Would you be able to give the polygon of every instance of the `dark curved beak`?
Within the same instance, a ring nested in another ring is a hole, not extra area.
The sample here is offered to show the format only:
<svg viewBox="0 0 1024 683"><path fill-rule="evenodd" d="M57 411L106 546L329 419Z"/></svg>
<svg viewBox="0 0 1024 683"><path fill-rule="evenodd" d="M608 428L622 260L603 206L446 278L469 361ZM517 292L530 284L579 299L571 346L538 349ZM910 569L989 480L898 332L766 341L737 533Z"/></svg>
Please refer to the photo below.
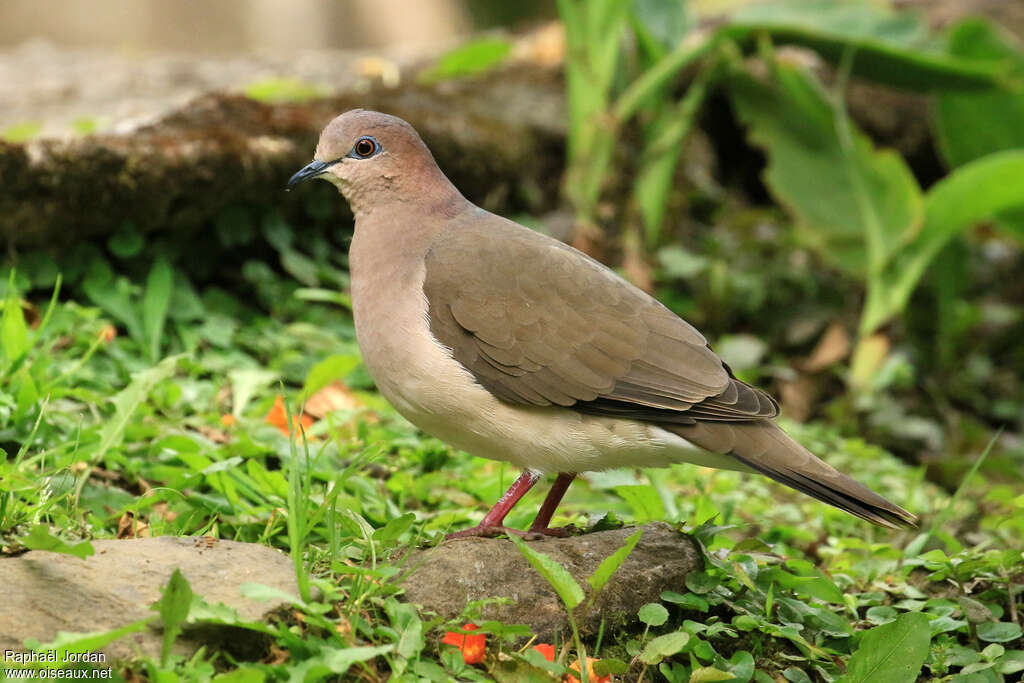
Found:
<svg viewBox="0 0 1024 683"><path fill-rule="evenodd" d="M303 181L317 176L321 174L335 162L325 162L314 160L296 173L289 179L287 186L289 189Z"/></svg>

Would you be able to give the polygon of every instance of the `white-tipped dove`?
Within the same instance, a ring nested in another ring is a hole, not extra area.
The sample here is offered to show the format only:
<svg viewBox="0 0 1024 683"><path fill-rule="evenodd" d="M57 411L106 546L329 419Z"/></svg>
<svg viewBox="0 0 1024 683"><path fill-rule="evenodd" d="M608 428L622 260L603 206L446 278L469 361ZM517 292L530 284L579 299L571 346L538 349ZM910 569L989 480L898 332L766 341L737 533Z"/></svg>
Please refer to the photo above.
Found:
<svg viewBox="0 0 1024 683"><path fill-rule="evenodd" d="M508 461L524 471L477 526L451 536L520 533L502 525L507 513L546 471L559 473L527 534L564 535L549 526L554 510L577 473L619 467L665 466L678 462L760 473L873 523L889 527L914 525L916 517L828 465L788 436L773 421L779 411L777 402L764 392L735 378L695 328L603 265L567 245L477 207L462 196L439 168L415 130L400 118L371 111L353 110L336 117L322 132L313 161L289 179L289 187L314 176L333 182L349 202L356 221L350 252L351 290L356 333L365 364L384 397L413 424L458 448L483 457Z"/></svg>

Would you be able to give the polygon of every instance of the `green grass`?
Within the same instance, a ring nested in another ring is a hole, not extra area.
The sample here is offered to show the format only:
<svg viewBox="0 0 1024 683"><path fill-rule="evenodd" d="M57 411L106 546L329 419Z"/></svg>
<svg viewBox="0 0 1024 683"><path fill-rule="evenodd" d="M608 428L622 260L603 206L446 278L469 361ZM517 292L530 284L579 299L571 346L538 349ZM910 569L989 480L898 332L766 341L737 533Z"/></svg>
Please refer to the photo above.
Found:
<svg viewBox="0 0 1024 683"><path fill-rule="evenodd" d="M292 553L301 590L300 621L252 625L194 599L187 620L229 623L265 634L288 656L245 662L211 649L187 661L174 655L122 665L119 675L134 671L153 680L313 680L334 673L351 680L487 680L500 647L525 668L537 669L537 655L517 654L513 625L486 625L489 655L482 666L470 667L440 637L468 619L447 625L397 600L395 550L438 541L450 529L475 523L518 473L510 466L461 454L410 426L373 392L359 358L346 310L308 302L272 317L212 289L195 297L204 315L185 321L143 282L124 286L143 321L149 304L168 312L159 337L124 332L111 339L106 313L74 299L39 301L45 322L32 329L12 278L0 325L0 440L8 455L0 464L0 532L5 553L36 546L71 552L81 540L116 537L119 520L129 514L152 535L206 535L269 545ZM590 655L634 665L631 674L677 681L727 670L740 679L765 681L781 672L791 680L835 680L857 650L862 633L911 613L923 614L930 628L923 673L927 680L1011 680L1024 665L1019 623L1024 577L1024 495L1012 486L991 484L975 473L954 498L884 451L821 424L787 425L799 439L842 469L921 515L929 536L878 529L758 477L681 465L663 470L606 472L576 482L560 512L560 521L586 523L609 514L623 520L665 519L697 532L708 549L708 569L663 595L659 608L638 605L638 629L581 644ZM332 369L353 391L357 407L335 411L305 430L310 440L290 439L264 420L278 393L284 393L294 433L303 386L324 386ZM531 494L510 516L511 525L526 526L542 493ZM116 632L58 644L88 649ZM210 324L231 309L229 333ZM150 362L155 348L164 360Z"/></svg>

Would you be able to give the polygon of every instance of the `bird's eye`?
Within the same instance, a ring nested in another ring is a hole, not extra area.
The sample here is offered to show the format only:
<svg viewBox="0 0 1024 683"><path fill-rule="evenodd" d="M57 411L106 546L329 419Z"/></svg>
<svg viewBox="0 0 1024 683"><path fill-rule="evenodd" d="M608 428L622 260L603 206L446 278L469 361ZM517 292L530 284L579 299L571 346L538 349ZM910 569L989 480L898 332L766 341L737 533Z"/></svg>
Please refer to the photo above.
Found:
<svg viewBox="0 0 1024 683"><path fill-rule="evenodd" d="M372 137L363 137L357 140L353 148L353 155L359 158L367 158L373 156L379 149L378 143Z"/></svg>

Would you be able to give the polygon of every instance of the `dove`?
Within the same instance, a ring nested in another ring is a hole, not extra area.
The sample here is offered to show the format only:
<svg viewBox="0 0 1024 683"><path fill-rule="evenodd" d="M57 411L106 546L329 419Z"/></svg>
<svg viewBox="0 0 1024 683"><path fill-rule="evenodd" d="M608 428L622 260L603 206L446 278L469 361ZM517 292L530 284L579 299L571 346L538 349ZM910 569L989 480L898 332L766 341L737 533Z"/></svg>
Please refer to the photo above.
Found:
<svg viewBox="0 0 1024 683"><path fill-rule="evenodd" d="M568 528L551 527L552 515L578 473L624 467L659 467L681 462L761 474L872 523L891 528L915 525L915 516L830 466L785 433L776 422L780 405L765 392L736 378L697 329L604 265L564 243L473 205L447 178L414 128L396 116L358 109L338 115L323 129L312 161L289 179L289 187L316 177L333 183L350 205L356 222L350 249L351 297L357 339L365 365L382 395L412 424L460 450L513 464L523 472L477 525L448 537L518 534L534 537L566 535ZM509 511L545 474L557 475L528 531L504 526Z"/></svg>

